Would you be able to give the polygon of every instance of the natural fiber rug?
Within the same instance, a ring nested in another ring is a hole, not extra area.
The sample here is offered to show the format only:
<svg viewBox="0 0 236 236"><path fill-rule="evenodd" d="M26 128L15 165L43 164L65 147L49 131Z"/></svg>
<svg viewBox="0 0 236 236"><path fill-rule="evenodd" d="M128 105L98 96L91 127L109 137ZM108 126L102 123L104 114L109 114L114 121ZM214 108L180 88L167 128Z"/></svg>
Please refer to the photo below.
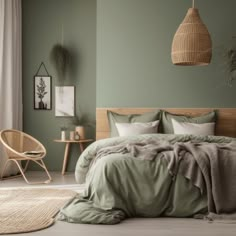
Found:
<svg viewBox="0 0 236 236"><path fill-rule="evenodd" d="M54 223L54 219L56 215L60 208L64 206L70 199L76 195L76 192L70 190L54 189L43 189L24 189L4 190L0 190L0 234L21 233L30 232L46 228Z"/></svg>

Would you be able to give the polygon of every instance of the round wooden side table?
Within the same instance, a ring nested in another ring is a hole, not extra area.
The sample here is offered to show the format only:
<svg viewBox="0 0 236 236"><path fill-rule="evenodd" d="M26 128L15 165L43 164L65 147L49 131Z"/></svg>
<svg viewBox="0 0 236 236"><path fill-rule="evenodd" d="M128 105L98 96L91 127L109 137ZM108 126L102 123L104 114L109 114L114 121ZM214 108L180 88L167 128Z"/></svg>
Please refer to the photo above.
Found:
<svg viewBox="0 0 236 236"><path fill-rule="evenodd" d="M89 143L93 141L93 139L89 139L73 140L65 140L55 139L54 142L63 143L65 143L65 149L63 162L62 171L62 175L64 175L66 170L68 160L68 156L70 147L70 145L74 143L79 144L80 149L81 153L84 151L84 144Z"/></svg>

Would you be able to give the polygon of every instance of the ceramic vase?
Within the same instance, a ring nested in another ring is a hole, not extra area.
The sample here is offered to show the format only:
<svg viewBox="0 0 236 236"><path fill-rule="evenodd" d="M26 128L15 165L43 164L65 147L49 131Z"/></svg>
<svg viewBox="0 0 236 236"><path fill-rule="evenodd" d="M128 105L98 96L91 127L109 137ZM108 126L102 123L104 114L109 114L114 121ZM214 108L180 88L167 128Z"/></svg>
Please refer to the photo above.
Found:
<svg viewBox="0 0 236 236"><path fill-rule="evenodd" d="M76 126L75 130L79 135L80 139L85 139L85 130L83 126Z"/></svg>
<svg viewBox="0 0 236 236"><path fill-rule="evenodd" d="M70 140L75 140L75 132L74 131L70 131Z"/></svg>

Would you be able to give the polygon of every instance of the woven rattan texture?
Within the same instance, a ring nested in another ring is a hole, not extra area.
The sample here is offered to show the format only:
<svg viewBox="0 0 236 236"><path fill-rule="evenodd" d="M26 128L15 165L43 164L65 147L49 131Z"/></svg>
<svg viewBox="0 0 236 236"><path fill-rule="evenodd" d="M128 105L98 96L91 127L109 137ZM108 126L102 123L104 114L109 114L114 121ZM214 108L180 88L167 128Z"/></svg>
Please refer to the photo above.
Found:
<svg viewBox="0 0 236 236"><path fill-rule="evenodd" d="M212 43L210 35L206 27L202 21L199 14L198 10L195 8L190 8L187 13L187 14L177 30L172 43L172 51L171 55L173 64L180 65L206 65L210 63L212 55Z"/></svg>
<svg viewBox="0 0 236 236"><path fill-rule="evenodd" d="M24 189L4 190L0 190L0 234L21 233L36 231L42 229L46 228L50 226L54 223L54 218L56 214L62 206L66 204L73 196L75 196L76 192L69 190L49 189L45 189Z"/></svg>

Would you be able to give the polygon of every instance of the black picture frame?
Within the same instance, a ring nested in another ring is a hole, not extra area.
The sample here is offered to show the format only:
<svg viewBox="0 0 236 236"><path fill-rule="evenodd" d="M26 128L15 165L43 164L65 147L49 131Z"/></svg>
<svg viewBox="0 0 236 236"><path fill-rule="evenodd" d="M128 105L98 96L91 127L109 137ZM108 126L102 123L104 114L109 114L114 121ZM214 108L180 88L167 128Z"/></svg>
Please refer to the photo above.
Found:
<svg viewBox="0 0 236 236"><path fill-rule="evenodd" d="M37 110L44 110L44 111L48 110L52 110L52 77L48 75L35 75L34 78L34 109Z"/></svg>

